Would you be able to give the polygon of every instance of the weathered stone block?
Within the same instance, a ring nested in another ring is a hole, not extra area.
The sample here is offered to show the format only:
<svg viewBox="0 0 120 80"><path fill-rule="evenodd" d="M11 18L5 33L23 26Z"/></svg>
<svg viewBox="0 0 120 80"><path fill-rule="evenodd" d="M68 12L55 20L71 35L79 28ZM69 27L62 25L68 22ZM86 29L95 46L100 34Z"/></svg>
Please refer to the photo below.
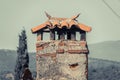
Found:
<svg viewBox="0 0 120 80"><path fill-rule="evenodd" d="M37 80L87 80L87 70L88 72L87 68L88 62L87 54L88 56L87 51L88 51L86 47L86 46L81 45L81 43L85 45L86 44L85 42L75 41L55 41L51 42L47 42L43 43L41 41L41 44L37 44L37 46L42 46L43 48L41 51L40 49L36 55L37 57L36 65L37 64L36 66L37 70Z"/></svg>
<svg viewBox="0 0 120 80"><path fill-rule="evenodd" d="M40 71L36 74L38 74L37 77L42 80L51 80L49 79L54 80L87 80L87 61L88 63L87 58L87 54L71 54L66 53L62 54L57 54L56 59L56 61L55 61L50 57L39 57L37 61L38 62L37 67L39 67L37 71Z"/></svg>

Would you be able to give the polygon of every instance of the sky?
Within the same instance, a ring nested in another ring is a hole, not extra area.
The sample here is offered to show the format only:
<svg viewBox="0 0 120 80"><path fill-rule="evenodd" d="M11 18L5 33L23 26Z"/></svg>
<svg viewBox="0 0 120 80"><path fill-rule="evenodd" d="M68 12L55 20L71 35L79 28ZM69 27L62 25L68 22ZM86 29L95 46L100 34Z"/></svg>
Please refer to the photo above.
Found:
<svg viewBox="0 0 120 80"><path fill-rule="evenodd" d="M88 33L87 34L87 40L88 44L92 44L107 41L113 41L120 40L119 33L120 35L120 0L0 0L0 49L11 49L15 50L17 48L18 44L18 36L22 29L25 28L27 32L28 48L29 51L35 51L36 34L32 34L31 32L31 28L36 26L46 21L47 19L44 12L46 11L47 12L52 16L59 17L68 17L68 18L79 13L81 13L81 15L76 19L80 22L87 25L92 27L92 31Z"/></svg>

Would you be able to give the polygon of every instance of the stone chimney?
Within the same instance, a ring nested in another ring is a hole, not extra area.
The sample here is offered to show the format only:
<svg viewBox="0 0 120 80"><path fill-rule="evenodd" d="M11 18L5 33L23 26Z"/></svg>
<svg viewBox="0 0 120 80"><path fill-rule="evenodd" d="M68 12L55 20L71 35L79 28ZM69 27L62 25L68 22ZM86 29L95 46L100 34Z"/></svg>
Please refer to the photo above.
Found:
<svg viewBox="0 0 120 80"><path fill-rule="evenodd" d="M34 27L31 29L32 33L37 34L36 51L36 69L37 75L36 80L88 80L88 55L89 51L87 46L86 37L86 32L90 32L91 31L91 27L85 25L80 23L75 19L80 16L79 15L79 14L70 18L63 18L53 17L46 13L46 15L48 19L45 23L43 23L38 26ZM80 39L77 40L77 37L80 36ZM45 35L43 34L47 33L50 35ZM44 41L44 37L48 38L47 40L45 39ZM79 35L76 35L76 33L79 33Z"/></svg>

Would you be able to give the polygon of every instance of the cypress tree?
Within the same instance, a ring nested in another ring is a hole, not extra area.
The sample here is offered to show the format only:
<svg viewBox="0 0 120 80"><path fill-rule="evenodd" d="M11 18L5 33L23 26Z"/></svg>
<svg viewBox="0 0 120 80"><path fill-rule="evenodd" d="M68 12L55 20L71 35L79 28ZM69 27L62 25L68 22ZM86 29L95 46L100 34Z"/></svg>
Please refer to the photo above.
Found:
<svg viewBox="0 0 120 80"><path fill-rule="evenodd" d="M19 33L19 44L17 48L17 57L15 69L15 80L20 80L25 69L26 68L30 67L29 66L29 57L27 47L27 38L25 29L23 30L22 31L20 35Z"/></svg>

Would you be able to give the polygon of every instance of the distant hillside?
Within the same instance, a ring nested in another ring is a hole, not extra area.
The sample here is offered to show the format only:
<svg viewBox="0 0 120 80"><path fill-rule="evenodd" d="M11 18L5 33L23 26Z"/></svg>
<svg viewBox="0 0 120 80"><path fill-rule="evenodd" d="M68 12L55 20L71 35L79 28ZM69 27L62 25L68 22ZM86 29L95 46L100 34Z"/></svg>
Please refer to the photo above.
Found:
<svg viewBox="0 0 120 80"><path fill-rule="evenodd" d="M8 50L0 49L0 72L9 71L14 71L15 65L16 64L17 52L13 50ZM35 57L36 59L35 54L36 53L31 53L29 54L30 60L30 65L29 65L31 69L31 70L35 70L35 64L36 66L35 61Z"/></svg>
<svg viewBox="0 0 120 80"><path fill-rule="evenodd" d="M90 52L89 58L90 57L102 59L106 59L120 62L120 41L108 41L104 42L93 44L88 45Z"/></svg>
<svg viewBox="0 0 120 80"><path fill-rule="evenodd" d="M111 61L99 59L89 58L89 63L88 67L89 65L88 79L89 80L120 80L120 62Z"/></svg>
<svg viewBox="0 0 120 80"><path fill-rule="evenodd" d="M9 71L13 71L13 67L15 66L17 53L15 52L17 51L9 50L0 50L0 72L7 71L8 71L9 68Z"/></svg>

